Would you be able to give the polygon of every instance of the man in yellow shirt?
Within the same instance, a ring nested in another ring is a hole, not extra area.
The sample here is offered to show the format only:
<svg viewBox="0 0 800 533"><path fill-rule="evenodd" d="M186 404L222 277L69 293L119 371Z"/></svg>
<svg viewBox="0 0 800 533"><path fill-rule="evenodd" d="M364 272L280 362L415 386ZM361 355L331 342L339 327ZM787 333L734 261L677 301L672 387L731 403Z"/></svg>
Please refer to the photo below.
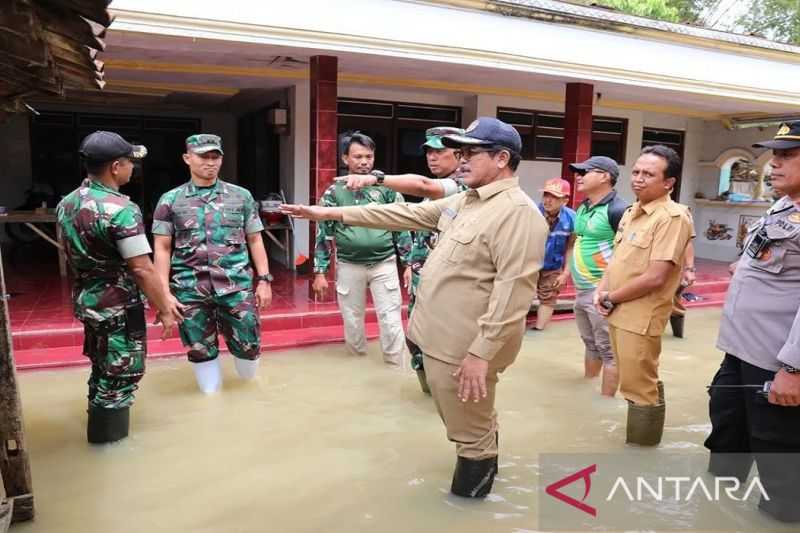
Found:
<svg viewBox="0 0 800 533"><path fill-rule="evenodd" d="M628 402L627 443L656 446L662 438L665 415L663 385L657 378L662 335L672 310L673 298L680 283L685 250L691 234L691 225L683 206L672 201L668 195L681 171L681 160L675 151L663 145L654 145L643 149L632 170L631 184L637 200L622 217L615 240L615 252L593 299L599 312L608 317L610 338L616 356L622 394Z"/></svg>

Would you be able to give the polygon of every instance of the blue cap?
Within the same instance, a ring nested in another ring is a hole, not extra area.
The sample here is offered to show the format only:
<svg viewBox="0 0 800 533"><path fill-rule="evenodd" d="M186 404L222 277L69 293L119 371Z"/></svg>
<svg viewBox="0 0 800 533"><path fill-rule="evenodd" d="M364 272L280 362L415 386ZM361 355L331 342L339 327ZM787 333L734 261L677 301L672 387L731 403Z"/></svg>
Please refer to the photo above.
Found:
<svg viewBox="0 0 800 533"><path fill-rule="evenodd" d="M457 134L446 135L442 137L442 141L445 146L456 148L466 145L479 146L495 146L507 149L513 153L520 154L522 149L522 141L520 135L514 127L493 117L480 117L468 126L463 135Z"/></svg>

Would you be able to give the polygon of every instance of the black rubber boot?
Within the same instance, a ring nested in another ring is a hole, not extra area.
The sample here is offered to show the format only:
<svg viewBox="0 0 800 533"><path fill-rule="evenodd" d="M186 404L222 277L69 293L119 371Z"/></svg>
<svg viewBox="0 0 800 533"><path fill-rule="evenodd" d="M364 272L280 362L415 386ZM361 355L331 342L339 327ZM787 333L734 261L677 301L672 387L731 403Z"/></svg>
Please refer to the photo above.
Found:
<svg viewBox="0 0 800 533"><path fill-rule="evenodd" d="M659 444L662 438L665 419L665 405L663 402L659 405L638 405L628 402L628 408L626 434L626 443L631 444L636 444L642 446L655 446Z"/></svg>
<svg viewBox="0 0 800 533"><path fill-rule="evenodd" d="M675 337L680 338L684 338L684 328L685 316L681 315L670 315L670 323L674 338Z"/></svg>
<svg viewBox="0 0 800 533"><path fill-rule="evenodd" d="M752 456L746 453L733 453L711 452L709 460L708 472L718 477L736 477L742 484L746 481L749 475L753 462Z"/></svg>
<svg viewBox="0 0 800 533"><path fill-rule="evenodd" d="M762 497L758 505L760 510L772 518L781 522L788 523L796 523L800 522L800 508L795 500L782 500L774 498L767 500Z"/></svg>
<svg viewBox="0 0 800 533"><path fill-rule="evenodd" d="M456 495L468 498L484 498L491 490L496 473L498 469L498 463L497 456L479 460L468 459L458 455L457 463L453 477L451 488L451 492Z"/></svg>
<svg viewBox="0 0 800 533"><path fill-rule="evenodd" d="M427 383L426 374L423 368L416 370L416 372L419 382L422 391L427 395L431 395L430 389Z"/></svg>
<svg viewBox="0 0 800 533"><path fill-rule="evenodd" d="M129 430L129 407L118 409L108 409L89 405L88 412L87 437L88 442L94 444L101 444L113 442L120 440L128 436Z"/></svg>

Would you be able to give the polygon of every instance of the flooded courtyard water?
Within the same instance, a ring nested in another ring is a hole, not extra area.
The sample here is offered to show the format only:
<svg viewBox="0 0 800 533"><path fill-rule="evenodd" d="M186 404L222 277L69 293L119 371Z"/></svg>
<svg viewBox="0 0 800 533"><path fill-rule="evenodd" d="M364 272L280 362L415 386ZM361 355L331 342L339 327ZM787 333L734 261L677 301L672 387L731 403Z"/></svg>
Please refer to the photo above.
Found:
<svg viewBox="0 0 800 533"><path fill-rule="evenodd" d="M189 364L180 358L150 362L131 416L131 437L117 444L97 448L85 444L85 384L88 368L19 374L38 518L33 522L12 527L13 533L322 532L531 532L539 530L540 456L549 453L603 454L647 453L654 464L671 453L703 453L702 443L709 430L706 389L722 357L714 346L720 310L691 310L685 340L665 336L661 372L667 388L667 421L662 445L658 449L638 450L625 446L625 401L600 398L598 381L583 380L582 347L573 321L555 323L545 332L528 333L518 360L500 379L497 404L500 423L500 469L491 495L483 502L466 501L448 494L456 455L429 397L421 393L414 373L389 369L381 361L377 344L372 342L366 359L345 355L342 344L266 354L256 380L244 384L236 379L229 356L224 358L225 382L223 391L207 398L197 391ZM747 503L734 510L735 531L786 531ZM686 530L687 524L677 512L670 528ZM585 529L600 529L587 519Z"/></svg>

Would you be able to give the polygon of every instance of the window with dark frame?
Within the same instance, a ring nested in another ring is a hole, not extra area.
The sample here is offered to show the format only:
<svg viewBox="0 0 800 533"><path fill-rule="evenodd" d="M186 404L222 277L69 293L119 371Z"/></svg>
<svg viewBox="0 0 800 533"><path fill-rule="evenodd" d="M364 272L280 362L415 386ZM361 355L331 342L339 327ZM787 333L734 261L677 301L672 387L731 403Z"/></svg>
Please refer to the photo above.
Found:
<svg viewBox="0 0 800 533"><path fill-rule="evenodd" d="M564 114L556 112L528 110L509 108L497 108L497 118L514 126L520 133L523 143L522 159L527 160L561 161L563 153L564 127ZM605 155L611 157L621 164L625 162L628 119L611 117L594 117L592 131L592 155Z"/></svg>

